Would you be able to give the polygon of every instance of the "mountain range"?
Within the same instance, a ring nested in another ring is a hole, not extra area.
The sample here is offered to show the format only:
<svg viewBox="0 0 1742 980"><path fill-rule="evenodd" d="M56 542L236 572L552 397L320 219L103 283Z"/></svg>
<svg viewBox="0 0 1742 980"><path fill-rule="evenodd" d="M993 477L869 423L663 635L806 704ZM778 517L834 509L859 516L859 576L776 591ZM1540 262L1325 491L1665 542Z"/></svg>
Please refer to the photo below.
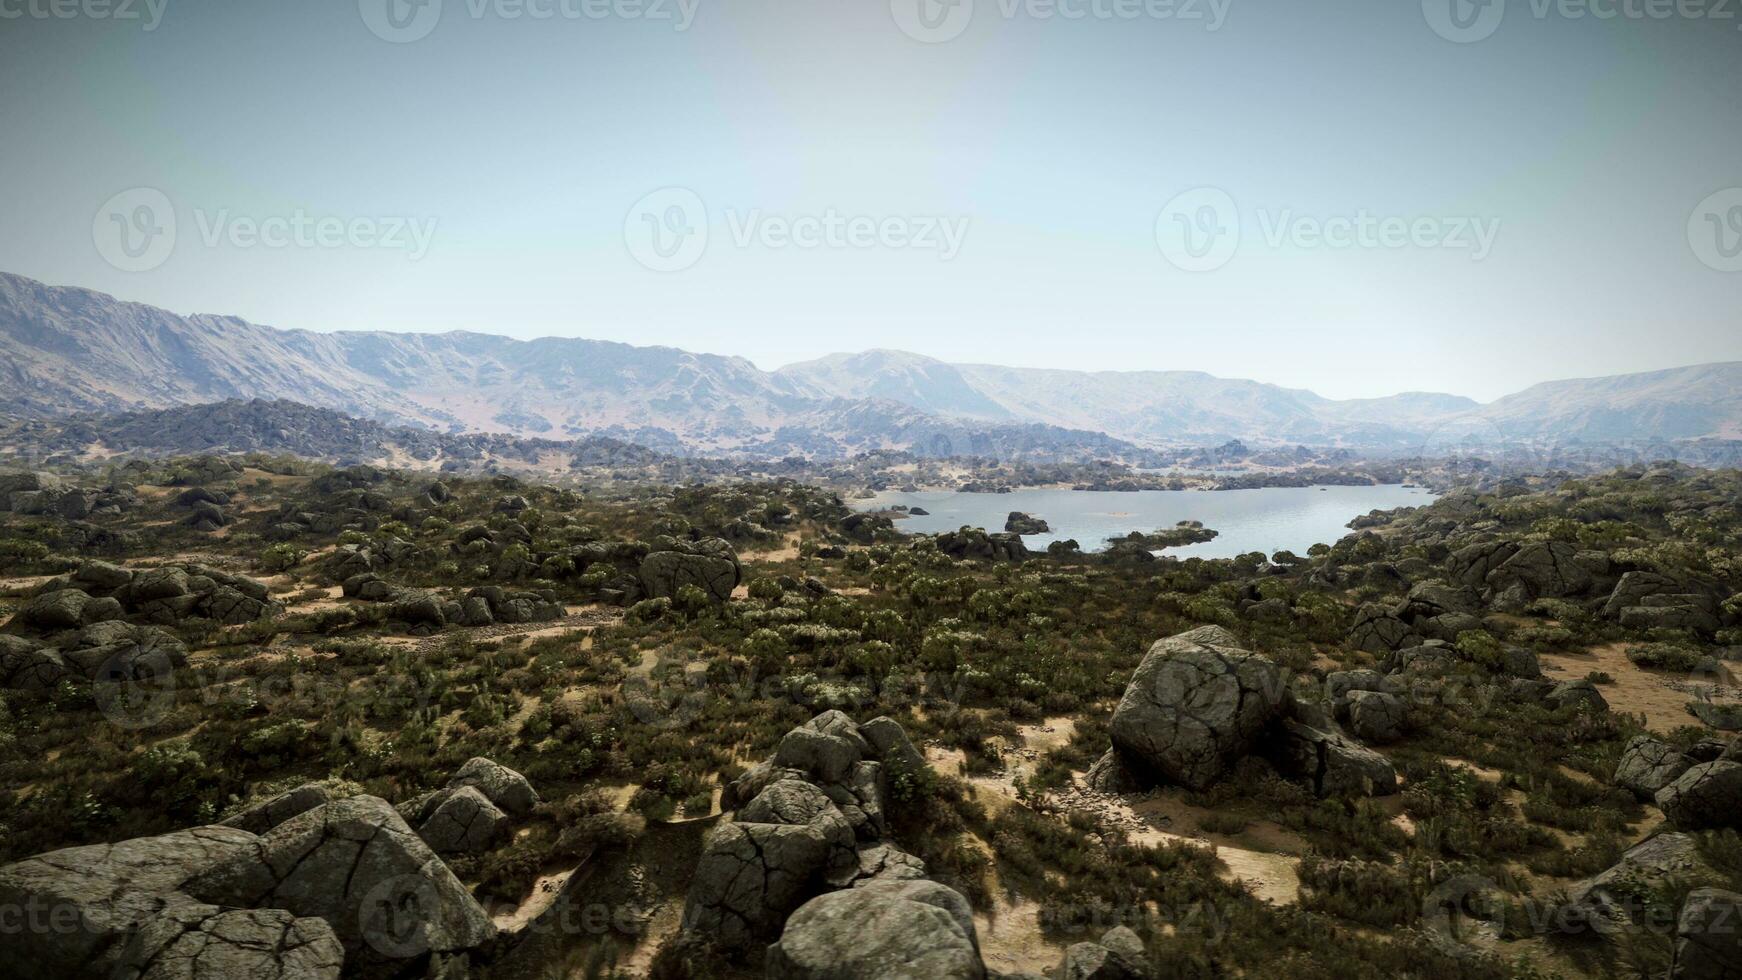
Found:
<svg viewBox="0 0 1742 980"><path fill-rule="evenodd" d="M766 372L742 358L574 338L523 341L480 333L319 332L271 328L231 316L182 315L85 289L52 286L0 272L0 412L25 417L145 410L237 399L288 399L387 423L454 433L485 432L554 439L603 435L670 452L829 455L898 448L928 455L1016 455L1065 458L1140 453L1145 449L1241 440L1255 445L1304 444L1406 452L1442 441L1628 441L1742 437L1742 361L1604 378L1543 383L1485 405L1456 395L1414 392L1373 399L1331 400L1308 391L1187 371L1073 371L946 363L909 352L879 350L835 355Z"/></svg>

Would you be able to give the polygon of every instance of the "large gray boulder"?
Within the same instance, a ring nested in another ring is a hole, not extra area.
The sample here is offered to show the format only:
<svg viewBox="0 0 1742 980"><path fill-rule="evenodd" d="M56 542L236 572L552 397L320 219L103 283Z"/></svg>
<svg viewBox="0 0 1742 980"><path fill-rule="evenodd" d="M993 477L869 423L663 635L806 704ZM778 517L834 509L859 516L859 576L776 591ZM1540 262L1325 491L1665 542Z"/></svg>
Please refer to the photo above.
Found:
<svg viewBox="0 0 1742 980"><path fill-rule="evenodd" d="M1319 730L1286 718L1278 730L1272 747L1272 760L1285 775L1306 781L1316 794L1323 797L1386 796L1397 792L1395 768L1385 757L1336 733Z"/></svg>
<svg viewBox="0 0 1742 980"><path fill-rule="evenodd" d="M418 835L438 854L472 854L486 851L508 830L509 818L476 787L467 785L445 796L418 828Z"/></svg>
<svg viewBox="0 0 1742 980"><path fill-rule="evenodd" d="M205 904L178 905L143 923L131 937L112 977L116 980L339 980L344 959L344 949L328 924L319 918L300 918L282 910L221 910Z"/></svg>
<svg viewBox="0 0 1742 980"><path fill-rule="evenodd" d="M1388 609L1369 603L1358 610L1349 632L1349 642L1354 648L1379 656L1419 644L1422 638L1407 622Z"/></svg>
<svg viewBox="0 0 1742 980"><path fill-rule="evenodd" d="M775 935L789 914L809 897L837 884L848 884L859 869L853 830L833 806L809 823L801 825L731 822L710 831L692 881L684 916L684 928L707 935L724 949L744 950Z"/></svg>
<svg viewBox="0 0 1742 980"><path fill-rule="evenodd" d="M188 894L215 905L246 908L278 908L326 920L343 944L350 970L366 974L398 972L429 954L462 952L482 945L496 934L488 915L446 866L385 801L368 795L331 802L280 824L236 854L201 872L186 884Z"/></svg>
<svg viewBox="0 0 1742 980"><path fill-rule="evenodd" d="M1742 765L1725 759L1692 766L1656 793L1655 801L1666 817L1682 830L1697 830L1739 826L1742 822Z"/></svg>
<svg viewBox="0 0 1742 980"><path fill-rule="evenodd" d="M463 764L450 779L448 785L451 790L473 785L492 803L505 812L517 817L527 817L541 800L527 778L516 771L483 757L475 757Z"/></svg>
<svg viewBox="0 0 1742 980"><path fill-rule="evenodd" d="M58 651L22 637L0 634L0 688L33 691L53 690L64 680L72 676L72 670Z"/></svg>
<svg viewBox="0 0 1742 980"><path fill-rule="evenodd" d="M30 963L31 976L51 980L78 980L116 975L137 930L179 908L192 907L209 916L218 910L200 904L183 889L188 880L214 866L252 851L257 837L233 828L202 827L162 836L72 848L46 853L0 868L0 907L18 910L30 917L23 928L3 935L7 963Z"/></svg>
<svg viewBox="0 0 1742 980"><path fill-rule="evenodd" d="M694 544L693 552L675 551L656 551L649 554L641 561L638 574L643 589L649 597L674 597L684 585L696 585L714 601L727 601L742 578L741 567L729 543L715 539Z"/></svg>
<svg viewBox="0 0 1742 980"><path fill-rule="evenodd" d="M1678 917L1671 980L1737 980L1742 977L1742 894L1718 888L1700 888L1689 893Z"/></svg>
<svg viewBox="0 0 1742 980"><path fill-rule="evenodd" d="M1250 751L1261 732L1277 718L1286 688L1282 672L1272 661L1240 648L1236 637L1219 627L1204 627L1155 642L1141 662L1126 689L1111 723L1112 743L1126 764L1141 774L1201 790L1219 779L1233 762Z"/></svg>
<svg viewBox="0 0 1742 980"><path fill-rule="evenodd" d="M1560 924L1572 932L1591 931L1604 935L1614 935L1632 926L1640 910L1639 895L1654 893L1666 893L1676 887L1721 884L1724 879L1703 857L1694 838L1689 833L1662 833L1633 846L1612 867L1567 888L1568 903L1561 909Z"/></svg>
<svg viewBox="0 0 1742 980"><path fill-rule="evenodd" d="M1643 802L1653 800L1657 792L1685 773L1694 762L1671 744L1641 734L1630 740L1624 748L1613 778L1615 784L1630 791Z"/></svg>
<svg viewBox="0 0 1742 980"><path fill-rule="evenodd" d="M1527 601L1539 598L1579 595L1592 585L1591 571L1575 559L1578 550L1567 542L1528 542L1486 576L1485 583L1493 590L1500 605L1521 608Z"/></svg>
<svg viewBox="0 0 1742 980"><path fill-rule="evenodd" d="M945 886L927 880L874 883L817 897L800 907L786 923L778 941L767 947L764 975L771 980L891 980L898 977L931 980L981 980L986 974L979 953L971 909L965 898Z"/></svg>
<svg viewBox="0 0 1742 980"><path fill-rule="evenodd" d="M1402 737L1408 713L1408 704L1401 698L1392 694L1375 691L1353 691L1348 695L1347 710L1349 729L1362 741L1372 744L1383 744L1395 741Z"/></svg>

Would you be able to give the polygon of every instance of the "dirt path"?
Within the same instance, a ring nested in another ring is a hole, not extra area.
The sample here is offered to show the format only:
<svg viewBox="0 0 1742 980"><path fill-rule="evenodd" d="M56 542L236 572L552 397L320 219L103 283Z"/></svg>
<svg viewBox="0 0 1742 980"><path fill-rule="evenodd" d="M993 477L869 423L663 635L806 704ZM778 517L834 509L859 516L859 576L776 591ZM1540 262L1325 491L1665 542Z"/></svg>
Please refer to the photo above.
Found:
<svg viewBox="0 0 1742 980"><path fill-rule="evenodd" d="M1052 797L1064 809L1088 811L1104 822L1126 831L1137 842L1150 845L1181 842L1213 849L1227 869L1226 877L1246 883L1258 898L1285 905L1299 902L1299 858L1307 849L1306 841L1270 821L1255 821L1235 836L1205 832L1200 825L1215 812L1189 806L1178 791L1162 791L1126 797L1103 794L1087 789L1078 773L1072 787ZM1064 716L1021 728L1013 745L1001 746L1007 767L1000 773L962 775L962 752L933 745L926 748L927 759L938 771L963 778L979 792L979 800L993 813L1017 803L1014 780L1030 775L1036 762L1050 749L1069 742L1075 730L1074 720Z"/></svg>

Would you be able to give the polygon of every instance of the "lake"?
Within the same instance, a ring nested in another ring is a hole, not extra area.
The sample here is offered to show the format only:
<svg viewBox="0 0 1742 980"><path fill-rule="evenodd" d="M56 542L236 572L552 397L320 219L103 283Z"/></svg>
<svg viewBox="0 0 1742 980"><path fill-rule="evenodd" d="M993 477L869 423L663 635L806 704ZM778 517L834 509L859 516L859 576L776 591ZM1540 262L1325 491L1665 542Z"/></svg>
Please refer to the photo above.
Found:
<svg viewBox="0 0 1742 980"><path fill-rule="evenodd" d="M942 491L910 492L888 491L850 503L858 510L882 510L898 505L923 508L930 514L897 520L897 528L909 533L934 533L972 526L1000 532L1010 511L1021 511L1048 521L1052 533L1023 536L1030 549L1043 550L1052 541L1075 538L1086 552L1102 550L1108 537L1173 527L1182 520L1196 520L1221 533L1214 541L1165 550L1166 555L1179 557L1226 558L1254 551L1290 550L1303 556L1313 543L1332 543L1349 533L1347 522L1372 510L1429 504L1435 495L1423 488L1383 485L1245 489L1221 491L1081 491L1062 489L1023 489L1001 494Z"/></svg>

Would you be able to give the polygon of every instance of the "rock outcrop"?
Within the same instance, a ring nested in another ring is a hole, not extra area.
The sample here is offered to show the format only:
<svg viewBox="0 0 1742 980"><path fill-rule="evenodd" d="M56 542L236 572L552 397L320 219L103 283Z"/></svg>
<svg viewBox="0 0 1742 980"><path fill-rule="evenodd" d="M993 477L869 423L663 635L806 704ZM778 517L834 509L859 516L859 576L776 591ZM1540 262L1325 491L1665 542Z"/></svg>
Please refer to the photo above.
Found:
<svg viewBox="0 0 1742 980"><path fill-rule="evenodd" d="M1234 761L1250 752L1260 734L1278 718L1286 688L1280 669L1271 661L1242 649L1235 637L1220 627L1205 627L1155 642L1137 668L1112 718L1112 744L1127 767L1137 773L1202 790L1220 778Z"/></svg>
<svg viewBox="0 0 1742 980"><path fill-rule="evenodd" d="M461 952L480 946L496 934L488 915L440 859L417 837L386 801L368 795L332 802L291 818L199 872L184 887L192 897L215 905L239 908L275 908L325 920L344 947L348 971L364 975L393 973L430 954Z"/></svg>
<svg viewBox="0 0 1742 980"><path fill-rule="evenodd" d="M1616 785L1628 790L1642 801L1653 801L1657 792L1677 779L1693 765L1693 761L1672 745L1645 735L1635 737L1628 742L1617 765L1613 780Z"/></svg>
<svg viewBox="0 0 1742 980"><path fill-rule="evenodd" d="M1691 767L1655 793L1655 801L1667 819L1683 830L1698 830L1737 826L1742 823L1742 764L1721 759Z"/></svg>
<svg viewBox="0 0 1742 980"><path fill-rule="evenodd" d="M785 735L771 757L726 786L721 803L735 818L715 828L706 839L686 904L684 928L739 954L778 935L788 916L804 902L829 891L881 882L917 880L924 875L924 863L885 840L891 774L898 780L915 777L925 762L896 722L883 717L859 726L841 711L827 711Z"/></svg>
<svg viewBox="0 0 1742 980"><path fill-rule="evenodd" d="M789 918L778 940L767 948L765 974L770 980L880 980L905 976L930 980L981 980L986 974L980 958L971 907L959 893L931 881L877 882L820 896L804 904Z"/></svg>

